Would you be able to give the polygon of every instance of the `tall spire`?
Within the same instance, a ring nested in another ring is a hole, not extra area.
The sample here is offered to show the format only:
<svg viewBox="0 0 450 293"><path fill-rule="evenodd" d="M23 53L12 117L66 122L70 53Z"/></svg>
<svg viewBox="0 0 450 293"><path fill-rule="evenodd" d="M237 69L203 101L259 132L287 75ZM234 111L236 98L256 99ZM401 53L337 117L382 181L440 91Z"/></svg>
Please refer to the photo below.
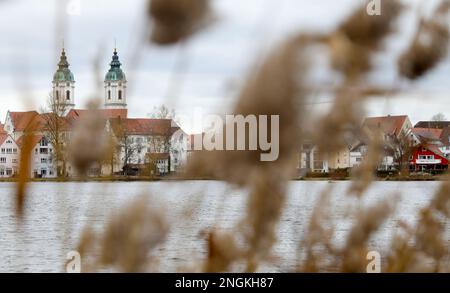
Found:
<svg viewBox="0 0 450 293"><path fill-rule="evenodd" d="M70 63L69 65L67 58L64 47L62 47L61 53L60 60L58 63L58 68L54 75L54 81L67 81L72 82L74 81L74 77L72 73L69 68Z"/></svg>
<svg viewBox="0 0 450 293"><path fill-rule="evenodd" d="M110 68L105 77L105 81L124 81L126 80L125 75L122 70L121 67L121 62L119 61L119 57L116 48L114 48L112 59L110 63Z"/></svg>
<svg viewBox="0 0 450 293"><path fill-rule="evenodd" d="M53 77L53 97L62 105L66 105L65 109L66 113L71 109L75 107L75 101L74 97L75 91L75 83L74 76L69 68L69 64L67 58L63 41L62 43L61 54L57 69Z"/></svg>
<svg viewBox="0 0 450 293"><path fill-rule="evenodd" d="M126 109L126 83L127 83L125 75L121 68L121 63L117 52L116 43L113 52L112 60L110 63L110 68L105 76L105 108L112 109Z"/></svg>
<svg viewBox="0 0 450 293"><path fill-rule="evenodd" d="M59 70L61 70L68 69L69 65L70 65L67 60L64 47L63 46L61 53L60 60L58 64Z"/></svg>

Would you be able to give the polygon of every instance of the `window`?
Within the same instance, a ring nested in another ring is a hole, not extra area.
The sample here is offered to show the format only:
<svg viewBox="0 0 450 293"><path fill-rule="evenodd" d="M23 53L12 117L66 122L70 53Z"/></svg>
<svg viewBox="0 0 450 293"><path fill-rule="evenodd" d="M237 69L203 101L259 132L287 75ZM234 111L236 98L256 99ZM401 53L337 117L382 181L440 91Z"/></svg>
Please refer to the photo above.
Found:
<svg viewBox="0 0 450 293"><path fill-rule="evenodd" d="M66 91L66 100L68 100L69 102L70 98L70 91Z"/></svg>
<svg viewBox="0 0 450 293"><path fill-rule="evenodd" d="M108 90L108 100L111 100L111 92L112 91Z"/></svg>
<svg viewBox="0 0 450 293"><path fill-rule="evenodd" d="M56 91L56 100L59 101L59 93L60 92Z"/></svg>
<svg viewBox="0 0 450 293"><path fill-rule="evenodd" d="M361 162L362 160L362 158L361 157L357 157L356 160L356 162Z"/></svg>
<svg viewBox="0 0 450 293"><path fill-rule="evenodd" d="M17 163L17 159L12 159L12 163Z"/></svg>
<svg viewBox="0 0 450 293"><path fill-rule="evenodd" d="M0 176L6 175L5 174L5 170L4 169L0 169Z"/></svg>
<svg viewBox="0 0 450 293"><path fill-rule="evenodd" d="M118 92L118 99L121 100L122 100L122 92L120 89Z"/></svg>
<svg viewBox="0 0 450 293"><path fill-rule="evenodd" d="M426 160L427 158L427 156L423 155L419 155L419 159L422 160Z"/></svg>
<svg viewBox="0 0 450 293"><path fill-rule="evenodd" d="M7 140L6 144L7 143L8 144L12 144L12 141L11 140Z"/></svg>
<svg viewBox="0 0 450 293"><path fill-rule="evenodd" d="M48 146L48 142L46 138L42 138L40 142L40 146Z"/></svg>
<svg viewBox="0 0 450 293"><path fill-rule="evenodd" d="M11 148L7 148L6 151L7 154L11 154L12 153L12 149Z"/></svg>
<svg viewBox="0 0 450 293"><path fill-rule="evenodd" d="M48 154L48 149L46 148L40 148L40 149L39 153L42 154Z"/></svg>
<svg viewBox="0 0 450 293"><path fill-rule="evenodd" d="M17 148L13 148L13 153L16 154L17 154Z"/></svg>
<svg viewBox="0 0 450 293"><path fill-rule="evenodd" d="M43 164L47 163L47 158L41 158L41 163Z"/></svg>
<svg viewBox="0 0 450 293"><path fill-rule="evenodd" d="M5 152L5 148L2 148L1 151L2 154L6 153Z"/></svg>
<svg viewBox="0 0 450 293"><path fill-rule="evenodd" d="M12 169L11 168L7 168L6 170L6 174L7 176L11 176L12 174Z"/></svg>
<svg viewBox="0 0 450 293"><path fill-rule="evenodd" d="M6 163L6 157L1 157L0 159L0 163Z"/></svg>

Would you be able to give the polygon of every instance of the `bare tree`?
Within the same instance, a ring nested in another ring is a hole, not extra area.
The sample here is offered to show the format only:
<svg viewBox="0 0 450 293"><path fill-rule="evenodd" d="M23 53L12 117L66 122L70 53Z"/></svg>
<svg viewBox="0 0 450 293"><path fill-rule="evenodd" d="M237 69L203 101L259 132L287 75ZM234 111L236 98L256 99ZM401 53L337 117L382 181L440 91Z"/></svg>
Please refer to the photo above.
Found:
<svg viewBox="0 0 450 293"><path fill-rule="evenodd" d="M433 115L431 119L431 121L447 121L447 117L442 113L438 113L434 115Z"/></svg>
<svg viewBox="0 0 450 293"><path fill-rule="evenodd" d="M158 164L155 160L156 156L151 154L168 154L168 172L171 173L171 158L170 154L174 151L172 144L171 145L172 140L171 140L173 132L170 124L164 133L156 135L151 135L147 138L150 149L150 156L147 158L151 164ZM176 121L176 113L174 109L170 109L164 105L158 107L154 107L153 112L149 115L155 119L169 119L172 121Z"/></svg>
<svg viewBox="0 0 450 293"><path fill-rule="evenodd" d="M152 113L149 114L150 118L159 119L171 119L175 120L176 118L176 113L174 109L170 109L166 106L163 103L163 105L156 107L154 107Z"/></svg>
<svg viewBox="0 0 450 293"><path fill-rule="evenodd" d="M47 102L47 107L43 109L43 113L42 115L44 122L43 130L45 135L53 147L53 160L56 165L57 175L59 177L65 176L66 172L66 165L67 161L65 149L68 143L67 138L68 124L65 115L67 109L67 105L56 98L50 93Z"/></svg>
<svg viewBox="0 0 450 293"><path fill-rule="evenodd" d="M137 153L142 147L142 145L133 141L133 137L130 135L126 125L123 124L122 119L118 118L118 120L116 124L113 128L115 136L117 140L117 151L123 154L122 160L121 160L124 172L126 172L126 170L136 157ZM113 161L115 156L113 155Z"/></svg>
<svg viewBox="0 0 450 293"><path fill-rule="evenodd" d="M394 152L394 159L398 167L399 173L408 172L409 168L409 159L412 153L414 145L413 141L411 137L411 131L400 132L400 135L397 137L393 137L391 141L390 141L392 148Z"/></svg>

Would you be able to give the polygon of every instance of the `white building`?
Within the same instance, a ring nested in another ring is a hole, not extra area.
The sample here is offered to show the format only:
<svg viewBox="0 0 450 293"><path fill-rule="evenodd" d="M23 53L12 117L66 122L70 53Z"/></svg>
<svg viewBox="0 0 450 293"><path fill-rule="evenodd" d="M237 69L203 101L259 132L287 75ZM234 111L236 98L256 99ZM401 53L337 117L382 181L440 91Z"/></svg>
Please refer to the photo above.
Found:
<svg viewBox="0 0 450 293"><path fill-rule="evenodd" d="M17 144L14 140L11 135L0 131L0 178L11 177L15 176L18 172L19 148Z"/></svg>
<svg viewBox="0 0 450 293"><path fill-rule="evenodd" d="M104 84L105 94L104 101L104 105L106 109L124 109L127 107L126 98L126 85L127 81L124 73L121 68L121 64L116 49L114 49L112 60L110 64L110 68L105 77Z"/></svg>
<svg viewBox="0 0 450 293"><path fill-rule="evenodd" d="M69 66L65 52L63 47L61 54L60 60L58 64L58 68L53 77L53 89L52 93L53 97L60 105L64 105L64 110L68 113L71 109L75 108L75 82L73 73L70 71Z"/></svg>
<svg viewBox="0 0 450 293"><path fill-rule="evenodd" d="M307 172L322 173L329 173L328 159L328 155L320 151L317 146L309 143L303 144L301 149L298 169L300 170L300 175L304 176Z"/></svg>

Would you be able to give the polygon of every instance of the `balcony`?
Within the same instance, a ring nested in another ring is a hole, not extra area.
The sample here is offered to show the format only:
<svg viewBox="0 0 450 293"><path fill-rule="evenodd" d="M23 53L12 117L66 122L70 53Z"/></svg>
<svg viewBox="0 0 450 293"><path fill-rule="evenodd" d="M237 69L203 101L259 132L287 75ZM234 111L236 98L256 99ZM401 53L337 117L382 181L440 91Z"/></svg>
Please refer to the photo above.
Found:
<svg viewBox="0 0 450 293"><path fill-rule="evenodd" d="M416 162L416 164L441 164L442 162L442 160L440 159L417 159Z"/></svg>

